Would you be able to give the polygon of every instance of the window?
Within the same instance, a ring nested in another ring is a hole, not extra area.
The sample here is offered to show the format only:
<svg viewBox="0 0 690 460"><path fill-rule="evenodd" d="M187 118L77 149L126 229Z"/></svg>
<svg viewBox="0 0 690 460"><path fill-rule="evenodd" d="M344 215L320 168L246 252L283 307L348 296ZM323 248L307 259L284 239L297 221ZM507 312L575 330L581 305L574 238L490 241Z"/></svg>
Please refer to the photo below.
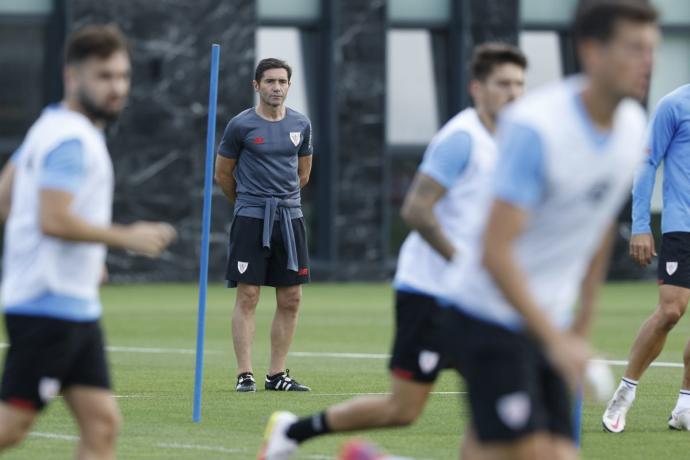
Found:
<svg viewBox="0 0 690 460"><path fill-rule="evenodd" d="M431 36L427 30L419 29L410 30L392 30L387 33L387 51L386 136L388 144L427 144L439 128L439 117L437 93L433 68Z"/></svg>
<svg viewBox="0 0 690 460"><path fill-rule="evenodd" d="M562 63L559 45L559 38L557 33L549 31L541 32L525 31L520 33L519 40L519 45L528 59L528 68L526 78L526 89L528 91L549 82L557 80L562 77Z"/></svg>
<svg viewBox="0 0 690 460"><path fill-rule="evenodd" d="M275 20L288 22L293 21L314 21L319 19L321 13L320 8L321 4L320 0L292 0L288 1L282 0L257 0L257 14L260 21L271 21Z"/></svg>
<svg viewBox="0 0 690 460"><path fill-rule="evenodd" d="M425 23L429 25L442 25L448 22L450 15L450 0L427 0L423 1L415 0L389 0L387 5L388 21L397 25Z"/></svg>

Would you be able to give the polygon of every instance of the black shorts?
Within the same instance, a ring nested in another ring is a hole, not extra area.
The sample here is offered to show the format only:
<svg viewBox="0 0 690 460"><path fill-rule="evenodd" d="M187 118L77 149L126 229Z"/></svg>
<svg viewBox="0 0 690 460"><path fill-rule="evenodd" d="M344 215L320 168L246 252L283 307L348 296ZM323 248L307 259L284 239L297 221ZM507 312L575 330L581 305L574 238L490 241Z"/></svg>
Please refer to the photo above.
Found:
<svg viewBox="0 0 690 460"><path fill-rule="evenodd" d="M658 280L660 285L667 284L686 288L690 288L690 232L670 232L663 234L661 250L658 261L658 271L657 269Z"/></svg>
<svg viewBox="0 0 690 460"><path fill-rule="evenodd" d="M263 247L263 219L240 216L236 216L231 226L226 273L226 278L229 287L236 287L238 283L246 283L251 285L281 287L308 283L310 279L309 259L304 218L291 219L297 250L298 272L287 269L287 255L281 229L281 223L277 218L274 224L270 242L270 249Z"/></svg>
<svg viewBox="0 0 690 460"><path fill-rule="evenodd" d="M11 405L28 409L40 410L64 389L74 385L80 385L110 389L110 378L105 355L103 335L98 321L84 322L77 322L44 317L11 314L4 317L9 342L0 389L0 399Z"/></svg>
<svg viewBox="0 0 690 460"><path fill-rule="evenodd" d="M454 368L461 369L468 388L468 398L473 421L479 440L484 443L499 442L513 442L525 436L544 431L570 439L573 435L571 412L571 395L565 382L546 359L541 349L533 340L522 334L473 318L454 309L449 309L444 320L444 333L449 361Z"/></svg>
<svg viewBox="0 0 690 460"><path fill-rule="evenodd" d="M415 293L396 291L395 307L396 313L396 333L389 367L392 373L398 377L422 383L434 383L444 363L441 351L443 343L441 333L441 308L433 297Z"/></svg>

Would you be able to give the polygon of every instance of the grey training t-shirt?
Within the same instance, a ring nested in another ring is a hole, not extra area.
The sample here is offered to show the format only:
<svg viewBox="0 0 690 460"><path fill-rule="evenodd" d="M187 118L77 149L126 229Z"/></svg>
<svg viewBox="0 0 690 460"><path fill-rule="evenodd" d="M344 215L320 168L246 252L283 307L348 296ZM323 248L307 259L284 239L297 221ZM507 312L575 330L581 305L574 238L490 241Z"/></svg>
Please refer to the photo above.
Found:
<svg viewBox="0 0 690 460"><path fill-rule="evenodd" d="M235 174L238 195L249 194L264 197L274 197L282 199L293 199L300 197L300 182L298 174L298 157L312 155L313 151L311 139L311 123L306 116L287 107L285 117L279 121L269 121L260 117L253 107L242 111L228 123L218 149L219 154L228 158L237 159Z"/></svg>

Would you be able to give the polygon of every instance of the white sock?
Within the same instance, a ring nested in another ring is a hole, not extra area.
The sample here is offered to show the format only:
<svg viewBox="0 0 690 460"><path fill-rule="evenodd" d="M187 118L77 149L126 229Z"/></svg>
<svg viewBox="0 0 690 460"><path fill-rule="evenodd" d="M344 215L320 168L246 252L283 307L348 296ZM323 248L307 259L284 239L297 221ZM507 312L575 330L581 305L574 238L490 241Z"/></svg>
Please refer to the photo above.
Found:
<svg viewBox="0 0 690 460"><path fill-rule="evenodd" d="M617 392L621 390L625 391L628 399L633 399L635 398L638 381L623 377L619 385Z"/></svg>
<svg viewBox="0 0 690 460"><path fill-rule="evenodd" d="M675 407L673 411L677 413L682 410L690 409L690 390L681 389L679 393L678 399Z"/></svg>

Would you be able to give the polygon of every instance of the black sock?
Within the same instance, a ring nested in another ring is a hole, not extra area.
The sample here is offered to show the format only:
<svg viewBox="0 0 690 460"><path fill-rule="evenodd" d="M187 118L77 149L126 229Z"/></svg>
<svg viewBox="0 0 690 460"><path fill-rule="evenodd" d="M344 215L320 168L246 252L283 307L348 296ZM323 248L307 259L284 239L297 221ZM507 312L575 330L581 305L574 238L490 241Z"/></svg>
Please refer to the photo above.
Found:
<svg viewBox="0 0 690 460"><path fill-rule="evenodd" d="M289 427L286 434L288 437L300 443L313 437L329 433L331 431L327 424L325 411L314 415L313 416L300 419Z"/></svg>

